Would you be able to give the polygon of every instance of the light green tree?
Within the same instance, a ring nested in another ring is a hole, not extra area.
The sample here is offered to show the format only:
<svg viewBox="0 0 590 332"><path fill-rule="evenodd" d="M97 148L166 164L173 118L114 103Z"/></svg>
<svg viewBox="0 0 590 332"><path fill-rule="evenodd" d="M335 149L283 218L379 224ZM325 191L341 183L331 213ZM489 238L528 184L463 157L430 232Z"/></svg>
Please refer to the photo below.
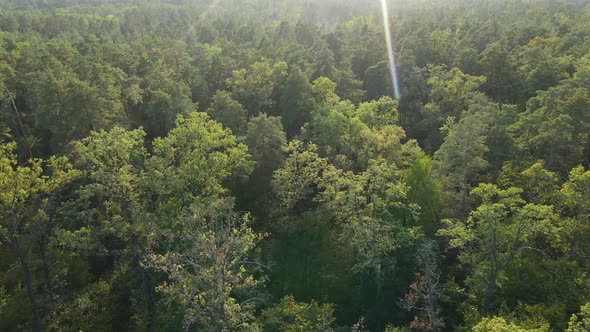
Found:
<svg viewBox="0 0 590 332"><path fill-rule="evenodd" d="M279 303L263 311L260 319L263 327L263 331L308 332L329 332L334 330L330 327L334 321L332 304L319 304L314 301L310 303L305 303L297 302L291 294L281 299Z"/></svg>
<svg viewBox="0 0 590 332"><path fill-rule="evenodd" d="M438 131L445 123L449 117L453 117L459 121L474 105L481 105L486 103L486 99L479 90L480 86L485 82L486 78L482 76L474 76L466 74L457 68L448 69L444 66L428 66L429 77L427 82L430 88L430 92L428 96L428 101L423 107L421 111L422 119L417 125L421 133L423 132L425 137L424 142L425 150L435 152L443 142L444 133Z"/></svg>
<svg viewBox="0 0 590 332"><path fill-rule="evenodd" d="M176 126L166 137L156 139L153 144L153 154L146 163L147 180L145 185L152 190L151 210L158 211L160 217L176 218L178 213L181 209L201 200L214 199L228 192L223 182L232 177L244 177L250 174L253 164L248 154L246 145L238 143L237 138L231 134L230 129L223 129L222 125L210 119L206 113L195 112L186 117L178 116Z"/></svg>
<svg viewBox="0 0 590 332"><path fill-rule="evenodd" d="M460 249L459 259L462 265L473 272L467 281L472 293L476 298L483 316L493 312L497 305L496 292L505 277L505 271L513 262L516 257L529 252L536 253L542 253L544 248L537 248L537 237L545 238L548 245L556 239L555 225L557 217L551 206L540 205L528 203L521 198L522 188L510 188L503 190L492 184L481 184L472 191L472 195L479 201L479 205L470 214L466 221L454 220L445 220L447 228L439 230L438 234L449 238L449 247Z"/></svg>
<svg viewBox="0 0 590 332"><path fill-rule="evenodd" d="M146 181L144 164L149 155L144 145L145 133L141 128L129 131L118 126L109 131L92 132L90 136L72 144L72 163L81 175L80 185L74 190L69 201L64 203L60 208L61 223L51 244L59 256L61 251L74 253L78 259L87 260L95 257L112 262L112 270L102 275L102 280L97 283L90 283L82 289L76 291L72 297L65 297L54 310L52 322L61 327L96 329L106 324L108 314L100 305L96 306L88 304L88 297L94 297L96 303L108 304L110 299L109 289L115 288L121 277L138 280L137 286L129 286L129 297L132 304L131 310L134 314L133 324L151 331L154 327L154 300L151 295L152 279L148 271L140 266L140 262L145 253L146 236L154 232L154 212L148 210ZM85 310L93 312L92 319L76 322L69 322L62 312L68 312L72 315ZM57 274L56 278L62 283L65 276Z"/></svg>
<svg viewBox="0 0 590 332"><path fill-rule="evenodd" d="M258 327L254 321L253 311L256 298L252 297L241 299L236 297L236 293L243 294L259 285L261 281L254 273L260 265L250 256L257 243L263 237L250 229L250 217L233 211L233 202L230 198L212 202L209 206L197 204L184 212L180 217L183 227L182 231L173 235L177 249L167 250L164 254L149 253L144 260L144 265L166 274L169 279L156 288L171 298L179 301L185 309L183 326L186 331L257 331Z"/></svg>
<svg viewBox="0 0 590 332"><path fill-rule="evenodd" d="M59 191L68 183L74 180L78 174L65 157L53 157L46 161L38 159L31 159L25 164L19 166L15 152L15 143L0 144L0 243L9 247L17 257L18 265L22 272L28 301L32 312L30 328L34 331L43 331L42 319L38 297L34 288L33 274L30 268L29 255L32 238L39 230L44 231L43 226L49 221L50 215L54 213L54 207L58 202Z"/></svg>
<svg viewBox="0 0 590 332"><path fill-rule="evenodd" d="M587 331L590 327L590 303L586 303L585 305L581 306L579 313L571 316L566 332L580 332Z"/></svg>
<svg viewBox="0 0 590 332"><path fill-rule="evenodd" d="M570 171L568 179L564 182L558 195L561 207L560 210L562 217L560 224L560 232L563 237L563 245L565 250L569 253L570 257L587 257L590 252L590 248L587 243L590 238L590 171L586 171L582 166L577 166Z"/></svg>
<svg viewBox="0 0 590 332"><path fill-rule="evenodd" d="M262 61L253 63L248 69L242 69L234 71L231 78L226 81L233 98L243 105L248 112L248 115L256 115L260 112L275 114L277 113L272 111L275 109L278 98L275 94L279 91L279 87L283 85L288 75L288 65L284 62L279 62L272 64L265 59Z"/></svg>
<svg viewBox="0 0 590 332"><path fill-rule="evenodd" d="M532 329L524 328L512 322L507 322L504 318L500 317L493 317L489 318L485 318L472 328L474 332L545 332L549 331L548 327L543 327Z"/></svg>

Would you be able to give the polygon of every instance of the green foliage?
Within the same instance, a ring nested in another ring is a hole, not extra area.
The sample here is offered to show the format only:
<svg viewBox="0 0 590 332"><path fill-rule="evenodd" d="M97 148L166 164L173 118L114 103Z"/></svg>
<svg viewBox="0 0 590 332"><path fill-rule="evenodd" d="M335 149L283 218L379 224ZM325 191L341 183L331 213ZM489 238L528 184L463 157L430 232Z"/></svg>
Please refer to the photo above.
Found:
<svg viewBox="0 0 590 332"><path fill-rule="evenodd" d="M450 116L459 119L468 112L473 113L472 109L478 104L484 104L485 101L482 95L478 90L481 85L485 82L486 78L482 76L472 76L464 73L456 67L449 70L443 66L429 66L428 69L430 77L427 82L430 88L430 92L428 98L428 103L425 104L422 111L422 119L419 126L425 137L424 142L427 151L433 152L437 150L444 139L439 130Z"/></svg>
<svg viewBox="0 0 590 332"><path fill-rule="evenodd" d="M450 125L448 134L440 148L434 155L433 172L440 181L443 192L443 202L444 206L452 208L452 211L443 210L443 216L459 218L464 217L469 208L469 202L468 198L472 188L477 184L488 165L485 154L488 150L486 143L487 124L484 116L478 113L460 119L459 123Z"/></svg>
<svg viewBox="0 0 590 332"><path fill-rule="evenodd" d="M252 273L252 268L246 268L257 263L249 259L249 255L262 236L253 232L249 225L250 221L247 215L241 216L232 211L232 202L222 200L211 206L195 206L180 218L184 226L182 232L176 235L175 240L180 250L171 250L162 255L154 253L148 254L144 262L146 266L166 273L169 279L156 288L173 299L179 299L185 310L183 327L187 330L215 331L219 329L226 330L256 330L252 315L253 307L252 298L238 300L234 294L258 286L260 282Z"/></svg>
<svg viewBox="0 0 590 332"><path fill-rule="evenodd" d="M312 87L304 73L298 67L291 67L290 71L283 88L279 94L278 109L282 119L287 135L291 137L300 131L304 124L309 121L309 115L311 110L315 107L311 92Z"/></svg>
<svg viewBox="0 0 590 332"><path fill-rule="evenodd" d="M484 315L492 312L497 305L497 288L501 287L506 277L505 269L511 265L516 257L523 255L528 251L535 253L544 249L535 247L540 239L546 243L552 243L556 235L555 225L557 217L551 206L538 205L525 202L520 196L523 191L519 188L510 188L502 190L491 184L480 184L472 193L480 203L478 207L470 213L469 218L465 221L444 220L448 227L439 231L439 235L449 236L449 247L460 249L459 259L463 265L473 270L473 274L468 279L468 283L479 304L480 309Z"/></svg>
<svg viewBox="0 0 590 332"><path fill-rule="evenodd" d="M245 141L249 149L249 152L256 163L254 170L250 179L251 185L255 195L260 198L259 205L259 210L263 218L269 218L270 210L271 181L274 171L282 165L283 159L282 148L287 142L286 136L280 118L276 117L269 117L263 113L249 120Z"/></svg>
<svg viewBox="0 0 590 332"><path fill-rule="evenodd" d="M49 328L75 331L76 330L108 331L113 328L112 315L107 306L109 302L114 301L111 297L112 286L107 282L101 280L94 284L89 285L88 288L78 293L72 301L66 304L59 306L56 311L51 317Z"/></svg>
<svg viewBox="0 0 590 332"><path fill-rule="evenodd" d="M396 327L389 325L385 328L384 332L405 332L409 331L409 329L404 327Z"/></svg>
<svg viewBox="0 0 590 332"><path fill-rule="evenodd" d="M306 209L302 204L307 205L312 204L316 195L322 172L331 168L326 159L320 158L317 154L317 146L312 144L306 145L299 141L292 141L286 146L284 151L287 157L283 166L274 173L272 183L281 207L285 212L291 209Z"/></svg>
<svg viewBox="0 0 590 332"><path fill-rule="evenodd" d="M313 83L312 90L316 98L319 102L324 103L330 105L334 105L340 101L340 97L336 95L335 91L337 85L332 81L328 78L324 77L318 77Z"/></svg>
<svg viewBox="0 0 590 332"><path fill-rule="evenodd" d="M77 191L76 207L71 207L79 212L77 221L82 223L81 228L73 232L79 233L80 239L69 242L65 233L60 233L60 245L65 247L83 245L86 231L90 230L90 237L99 242L110 240L117 238L123 241L129 241L144 231L146 219L141 187L144 180L143 164L147 156L147 150L143 147L145 134L141 129L130 131L117 127L110 131L93 132L90 136L74 144L72 153L75 167L81 170L88 184L81 186ZM104 251L96 247L89 247L84 249L91 251L95 250ZM88 204L93 201L93 205Z"/></svg>
<svg viewBox="0 0 590 332"><path fill-rule="evenodd" d="M274 260L274 264L270 273L270 290L277 294L291 293L296 295L302 300L307 301L318 298L340 303L347 301L352 295L348 293L353 282L352 277L349 273L350 258L348 252L340 244L332 226L318 213L314 214L308 212L299 217L292 217L273 227L271 245ZM341 311L348 312L349 308L342 308ZM335 273L343 277L334 278Z"/></svg>
<svg viewBox="0 0 590 332"><path fill-rule="evenodd" d="M424 153L416 157L416 161L408 168L404 170L403 179L408 187L407 195L407 199L409 203L419 207L419 216L417 221L427 235L433 235L437 226L438 216L440 205L440 189L436 182L432 173L432 159ZM406 217L409 219L409 215Z"/></svg>
<svg viewBox="0 0 590 332"><path fill-rule="evenodd" d="M588 260L590 253L590 112L590 9L586 1L518 1L416 0L388 1L400 98L394 101L382 15L379 1L297 0L216 1L80 0L0 0L0 330L110 331L247 330L441 330L439 321L456 330L567 330L584 330L590 291ZM431 243L436 233L444 254L436 264L425 256L423 243ZM416 301L400 301L407 294Z"/></svg>
<svg viewBox="0 0 590 332"><path fill-rule="evenodd" d="M518 90L520 82L513 65L514 60L511 57L506 47L499 42L495 42L488 45L481 55L480 65L487 80L483 87L484 91L486 91L493 100L502 103L513 103L515 99L515 92Z"/></svg>
<svg viewBox="0 0 590 332"><path fill-rule="evenodd" d="M562 218L560 225L560 229L562 236L562 243L565 249L569 252L570 256L586 256L590 249L586 243L590 235L590 229L588 221L590 217L590 210L587 203L590 196L590 171L585 171L583 167L579 166L574 168L570 171L569 178L563 185L558 195L561 202Z"/></svg>
<svg viewBox="0 0 590 332"><path fill-rule="evenodd" d="M570 169L584 160L584 150L588 140L588 126L590 121L584 111L590 103L590 90L579 86L574 80L569 80L546 91L539 92L536 97L531 98L527 104L527 111L521 114L518 122L513 125L512 130L515 134L517 144L534 158L543 159L548 168L564 174Z"/></svg>
<svg viewBox="0 0 590 332"><path fill-rule="evenodd" d="M333 310L331 304L325 304L321 305L313 301L310 303L299 303L294 300L293 296L289 295L281 299L278 304L263 311L261 318L264 331L284 331L288 332L325 331L333 331L330 327L334 320L333 316Z"/></svg>
<svg viewBox="0 0 590 332"><path fill-rule="evenodd" d="M31 159L24 165L18 165L14 151L16 143L0 144L0 218L0 243L4 246L8 247L17 258L18 266L23 275L27 298L32 316L30 328L37 331L42 329L39 307L39 299L35 293L30 263L28 257L28 251L36 242L36 237L45 238L52 227L51 220L55 211L54 207L62 190L79 175L65 157L52 157L45 162L39 159Z"/></svg>
<svg viewBox="0 0 590 332"><path fill-rule="evenodd" d="M247 122L246 111L237 101L233 100L228 92L222 91L218 91L213 97L213 102L207 112L211 117L214 120L224 125L224 127L230 129L234 135L239 136L244 135Z"/></svg>
<svg viewBox="0 0 590 332"><path fill-rule="evenodd" d="M365 83L364 87L366 91L365 95L368 100L372 100L377 99L383 96L387 96L392 95L393 91L393 84L391 81L391 71L388 62L384 61L379 62L379 63L368 68L367 69L364 74L365 79Z"/></svg>
<svg viewBox="0 0 590 332"><path fill-rule="evenodd" d="M507 322L504 318L500 317L493 317L491 318L485 318L475 326L474 325L473 331L476 332L533 332L539 332L548 331L548 328L543 328L531 329L523 328L511 322Z"/></svg>
<svg viewBox="0 0 590 332"><path fill-rule="evenodd" d="M275 94L278 86L282 85L288 74L288 65L284 62L278 62L272 65L266 60L254 63L247 70L243 69L234 71L231 78L226 81L232 92L232 97L245 107L250 115L255 115L259 112L272 112L276 105L276 99Z"/></svg>
<svg viewBox="0 0 590 332"><path fill-rule="evenodd" d="M537 162L520 174L523 182L522 186L529 201L539 204L549 204L553 201L554 195L558 188L558 179L555 173L545 170L542 165L542 162Z"/></svg>
<svg viewBox="0 0 590 332"><path fill-rule="evenodd" d="M262 169L270 174L279 167L282 161L282 154L281 150L282 146L286 144L286 138L280 118L274 117L268 117L265 113L251 119L249 123L245 140L253 159L257 162L256 169Z"/></svg>
<svg viewBox="0 0 590 332"><path fill-rule="evenodd" d="M590 326L590 305L588 303L581 307L579 314L575 314L571 316L568 326L566 330L568 332L575 332L587 330Z"/></svg>
<svg viewBox="0 0 590 332"><path fill-rule="evenodd" d="M249 160L246 146L237 142L236 137L227 129L223 129L221 125L211 120L207 114L195 112L186 117L178 116L177 125L166 137L156 139L153 144L153 154L146 166L149 175L147 185L152 188L157 188L158 197L157 202L160 208L164 205L178 209L200 199L218 196L224 194L227 190L223 185L223 181L232 176L248 175L252 171L253 162Z"/></svg>

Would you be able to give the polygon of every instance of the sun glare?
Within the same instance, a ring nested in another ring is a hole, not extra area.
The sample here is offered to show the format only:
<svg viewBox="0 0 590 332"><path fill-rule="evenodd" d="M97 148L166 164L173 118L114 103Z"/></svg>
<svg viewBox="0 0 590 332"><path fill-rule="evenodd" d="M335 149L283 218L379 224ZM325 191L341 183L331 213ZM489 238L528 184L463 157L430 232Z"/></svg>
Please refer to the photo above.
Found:
<svg viewBox="0 0 590 332"><path fill-rule="evenodd" d="M389 13L387 4L387 0L381 0L384 28L388 54L390 70L392 81L395 99L399 100L400 98L399 84L397 75L393 45L393 41L390 28Z"/></svg>

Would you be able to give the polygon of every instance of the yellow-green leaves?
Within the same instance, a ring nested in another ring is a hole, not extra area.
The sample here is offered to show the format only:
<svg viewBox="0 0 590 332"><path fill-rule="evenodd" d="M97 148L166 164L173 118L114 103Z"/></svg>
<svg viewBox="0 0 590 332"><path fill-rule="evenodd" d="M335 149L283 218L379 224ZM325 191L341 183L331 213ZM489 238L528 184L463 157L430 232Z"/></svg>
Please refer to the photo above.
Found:
<svg viewBox="0 0 590 332"><path fill-rule="evenodd" d="M336 88L336 84L328 78L324 77L318 77L313 83L312 90L315 95L317 100L321 103L324 103L328 105L334 105L338 103L340 99L335 92Z"/></svg>
<svg viewBox="0 0 590 332"><path fill-rule="evenodd" d="M521 198L522 189L513 187L503 190L492 184L481 184L471 192L478 205L475 209L471 211L466 221L459 220L445 221L447 228L439 231L438 234L449 238L449 246L460 249L459 259L464 266L474 271L468 282L472 291L478 298L480 308L485 315L495 306L494 296L497 288L500 288L505 277L505 270L510 267L516 257L524 254L542 255L555 241L557 236L556 225L558 218L552 206L539 205L530 203Z"/></svg>
<svg viewBox="0 0 590 332"><path fill-rule="evenodd" d="M163 254L149 252L143 262L144 266L166 273L169 280L161 284L157 289L171 298L179 300L185 309L184 320L185 329L191 327L201 330L207 330L220 327L224 330L243 330L253 322L253 304L249 298L238 301L235 294L246 294L262 282L255 274L261 266L252 255L252 250L264 235L256 233L250 228L251 217L233 211L233 200L224 199L212 202L210 206L197 204L181 216L183 229L174 235L173 245Z"/></svg>
<svg viewBox="0 0 590 332"><path fill-rule="evenodd" d="M272 307L265 310L261 316L261 321L263 325L264 331L304 332L313 331L320 331L327 332L332 331L331 325L335 319L333 316L334 310L330 304L319 304L314 301L307 303L296 302L291 294L282 298L280 302Z"/></svg>
<svg viewBox="0 0 590 332"><path fill-rule="evenodd" d="M45 162L39 159L31 159L23 165L19 165L14 151L16 143L0 144L0 233L5 237L2 241L12 241L11 237L18 237L30 223L37 221L44 221L48 218L44 210L49 203L48 198L61 189L67 183L77 177L78 172L74 171L65 157L52 157L49 161Z"/></svg>
<svg viewBox="0 0 590 332"><path fill-rule="evenodd" d="M566 332L579 332L588 331L590 328L590 302L582 306L579 313L572 315L569 322Z"/></svg>
<svg viewBox="0 0 590 332"><path fill-rule="evenodd" d="M284 165L274 173L272 185L274 190L278 197L282 208L288 210L294 208L298 203L314 201L313 200L317 194L317 189L321 179L321 174L330 166L326 159L320 158L317 154L317 146L312 144L306 145L299 141L294 141L285 147L285 152L287 155Z"/></svg>
<svg viewBox="0 0 590 332"><path fill-rule="evenodd" d="M490 318L485 318L475 326L473 328L473 332L546 332L549 330L546 326L538 328L530 329L521 327L511 322L507 322L504 318L500 317L492 317Z"/></svg>
<svg viewBox="0 0 590 332"><path fill-rule="evenodd" d="M257 112L267 112L276 106L276 102L273 93L286 78L288 74L288 65L284 62L278 62L271 65L268 60L263 59L263 61L254 63L247 69L242 69L234 71L231 78L226 81L232 93L232 97L245 107L250 114L257 114Z"/></svg>
<svg viewBox="0 0 590 332"><path fill-rule="evenodd" d="M163 197L175 197L182 200L185 204L189 204L199 197L211 197L223 194L226 190L222 183L231 176L247 175L252 171L253 163L249 158L246 145L238 143L236 138L229 130L223 129L221 125L211 120L207 114L195 112L186 117L178 116L177 127L171 131L167 137L154 140L154 150L153 155L148 164L148 171L150 175L150 181Z"/></svg>

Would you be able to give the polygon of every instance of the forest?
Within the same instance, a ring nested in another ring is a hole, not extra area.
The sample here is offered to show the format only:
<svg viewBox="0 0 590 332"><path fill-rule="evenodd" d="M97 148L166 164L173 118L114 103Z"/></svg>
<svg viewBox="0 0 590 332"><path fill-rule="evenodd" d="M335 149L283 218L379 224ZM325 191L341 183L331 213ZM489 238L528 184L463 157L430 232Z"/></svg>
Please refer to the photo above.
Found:
<svg viewBox="0 0 590 332"><path fill-rule="evenodd" d="M590 331L590 0L0 0L0 331L142 331L379 332L442 331L509 332Z"/></svg>

